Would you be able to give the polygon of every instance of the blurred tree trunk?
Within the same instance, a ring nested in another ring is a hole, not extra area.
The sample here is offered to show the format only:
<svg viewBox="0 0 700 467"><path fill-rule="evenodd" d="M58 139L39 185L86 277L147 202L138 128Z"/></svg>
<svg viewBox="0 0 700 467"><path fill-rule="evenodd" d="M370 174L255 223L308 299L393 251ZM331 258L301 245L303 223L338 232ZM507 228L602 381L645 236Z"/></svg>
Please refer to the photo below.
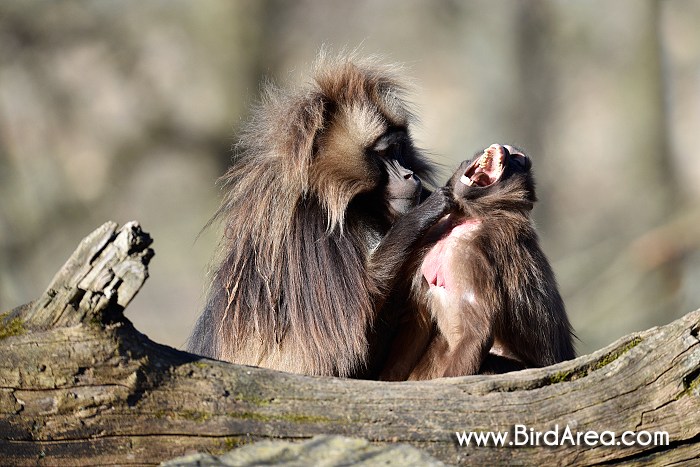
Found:
<svg viewBox="0 0 700 467"><path fill-rule="evenodd" d="M678 316L683 258L674 256L678 249L666 247L666 241L648 250L627 248L650 230L664 225L677 217L683 203L669 145L665 74L660 26L662 5L658 0L628 1L611 4L600 2L575 3L542 0L519 6L518 33L520 101L514 114L518 116L518 132L532 152L538 179L551 181L538 186L539 201L535 214L545 244L561 280L562 292L575 324L585 338L583 344L586 348L603 345L618 335L599 328L600 321L605 319L611 329L644 329L669 316Z"/></svg>

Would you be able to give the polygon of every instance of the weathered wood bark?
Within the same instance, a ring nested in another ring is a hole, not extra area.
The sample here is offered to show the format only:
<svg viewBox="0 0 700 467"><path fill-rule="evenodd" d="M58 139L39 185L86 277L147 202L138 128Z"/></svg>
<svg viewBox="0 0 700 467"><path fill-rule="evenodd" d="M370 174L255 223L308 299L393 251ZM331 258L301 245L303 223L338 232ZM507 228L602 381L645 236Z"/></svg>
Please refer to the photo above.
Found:
<svg viewBox="0 0 700 467"><path fill-rule="evenodd" d="M0 464L152 464L193 450L222 451L257 439L301 439L320 434L339 434L370 439L373 444L407 442L448 463L496 465L502 463L533 465L618 463L645 464L669 464L698 458L700 451L700 310L666 326L631 335L596 353L550 367L497 376L462 377L425 382L387 383L301 376L208 360L154 343L135 329L121 313L147 278L147 264L152 255L149 238L134 222L119 229L109 222L85 239L39 300L2 316L0 331ZM455 431L512 431L515 423L540 431L569 427L574 432L613 430L619 436L625 431L667 431L671 437L669 446L624 446L459 447Z"/></svg>

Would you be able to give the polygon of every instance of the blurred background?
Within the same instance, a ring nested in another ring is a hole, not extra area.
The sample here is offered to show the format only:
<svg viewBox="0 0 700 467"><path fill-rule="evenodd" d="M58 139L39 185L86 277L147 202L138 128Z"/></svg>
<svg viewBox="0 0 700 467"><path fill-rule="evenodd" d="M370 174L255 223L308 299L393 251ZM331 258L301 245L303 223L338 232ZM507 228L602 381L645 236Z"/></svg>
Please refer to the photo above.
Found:
<svg viewBox="0 0 700 467"><path fill-rule="evenodd" d="M221 230L214 228L197 235L217 207L221 194L214 182L230 163L231 149L265 78L286 86L307 81L309 68L322 44L334 51L356 48L403 64L416 89L411 99L422 122L412 130L416 140L444 168L440 178L446 179L460 161L493 142L514 144L526 149L533 158L540 200L534 212L544 249L553 264L583 354L595 350L627 333L669 322L700 306L700 156L694 153L700 133L700 0L493 1L339 0L62 1L6 0L0 3L0 311L37 298L82 238L104 222L138 220L155 239L150 279L126 312L137 328L159 342L182 348L203 303L207 265Z"/></svg>

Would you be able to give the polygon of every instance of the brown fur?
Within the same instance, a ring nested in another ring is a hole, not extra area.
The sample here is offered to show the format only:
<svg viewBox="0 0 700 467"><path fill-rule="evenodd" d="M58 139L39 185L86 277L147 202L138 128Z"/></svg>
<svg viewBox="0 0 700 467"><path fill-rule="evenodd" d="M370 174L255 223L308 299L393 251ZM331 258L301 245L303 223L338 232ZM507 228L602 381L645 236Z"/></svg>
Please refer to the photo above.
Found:
<svg viewBox="0 0 700 467"><path fill-rule="evenodd" d="M355 61L346 57L333 60L321 57L311 84L289 92L269 87L235 149L234 163L221 180L226 193L215 218L225 222L225 236L221 243L221 260L214 270L207 303L190 339L189 348L192 352L232 362L260 366L304 374L352 376L366 373L369 359L375 357L370 345L382 340L370 334L376 330L377 304L383 301L382 291L392 287L381 283L393 279L394 262L369 254L375 249L389 259L394 251L379 244L394 221L386 200L387 173L368 151L377 139L392 128L407 129L412 117L401 97L405 93L396 69L369 61ZM431 167L408 141L404 157L417 177L429 177Z"/></svg>
<svg viewBox="0 0 700 467"><path fill-rule="evenodd" d="M539 246L537 235L530 220L530 212L535 201L534 181L530 170L510 171L507 176L489 188L473 188L457 182L469 164L465 161L449 184L456 203L449 216L439 221L425 236L422 246L406 264L405 282L410 283L410 289L398 289L397 296L407 298L403 305L408 310L381 377L388 380L421 379L482 373L498 373L520 368L545 366L575 357L571 329L556 283L553 271ZM421 271L422 262L438 241L447 237L454 227L465 221L476 223L467 232L456 236L448 246L443 267L452 282L450 288L430 287Z"/></svg>

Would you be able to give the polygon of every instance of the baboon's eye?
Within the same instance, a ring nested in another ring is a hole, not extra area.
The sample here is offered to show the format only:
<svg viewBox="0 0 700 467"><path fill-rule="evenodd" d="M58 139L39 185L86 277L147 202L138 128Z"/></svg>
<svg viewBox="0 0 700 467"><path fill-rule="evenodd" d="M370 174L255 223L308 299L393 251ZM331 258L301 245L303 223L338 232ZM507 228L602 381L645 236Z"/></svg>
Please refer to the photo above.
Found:
<svg viewBox="0 0 700 467"><path fill-rule="evenodd" d="M397 160L401 165L406 166L405 154L406 150L406 144L408 140L408 136L405 129L398 127L390 127L383 135L379 137L371 148L374 153L379 156L385 158Z"/></svg>

